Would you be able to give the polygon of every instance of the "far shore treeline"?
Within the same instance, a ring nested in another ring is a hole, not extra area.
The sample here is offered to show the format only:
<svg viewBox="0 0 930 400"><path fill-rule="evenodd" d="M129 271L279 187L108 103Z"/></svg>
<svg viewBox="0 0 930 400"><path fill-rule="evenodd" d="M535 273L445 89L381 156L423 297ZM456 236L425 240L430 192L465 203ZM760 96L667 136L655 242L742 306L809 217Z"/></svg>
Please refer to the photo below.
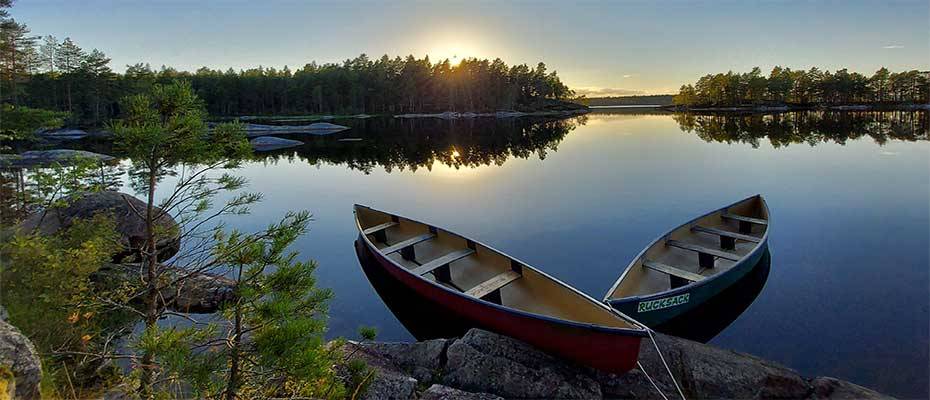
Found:
<svg viewBox="0 0 930 400"><path fill-rule="evenodd" d="M85 51L69 38L60 41L50 35L40 39L30 35L28 27L11 20L4 25L0 58L0 102L35 108L71 112L71 124L98 125L120 114L118 106L120 98L147 91L156 83L168 83L178 79L190 81L198 96L204 100L208 112L215 116L441 112L446 111L491 111L506 110L533 111L559 104L556 100L567 99L574 94L559 78L555 71L549 71L542 62L533 67L524 64L508 66L504 61L468 58L455 65L448 60L432 61L428 58L382 56L374 61L364 54L341 63L309 63L295 70L259 67L243 70L215 70L204 67L194 72L181 71L165 66L155 69L143 63L127 66L125 73L115 73L111 68L109 58L100 50Z"/></svg>
<svg viewBox="0 0 930 400"><path fill-rule="evenodd" d="M689 107L727 107L773 105L846 105L867 104L880 105L925 104L930 103L930 72L914 70L898 72L891 72L883 67L870 76L844 69L832 72L815 68L805 71L776 66L766 77L757 66L747 73L730 72L704 75L694 84L683 85L674 99L674 105Z"/></svg>

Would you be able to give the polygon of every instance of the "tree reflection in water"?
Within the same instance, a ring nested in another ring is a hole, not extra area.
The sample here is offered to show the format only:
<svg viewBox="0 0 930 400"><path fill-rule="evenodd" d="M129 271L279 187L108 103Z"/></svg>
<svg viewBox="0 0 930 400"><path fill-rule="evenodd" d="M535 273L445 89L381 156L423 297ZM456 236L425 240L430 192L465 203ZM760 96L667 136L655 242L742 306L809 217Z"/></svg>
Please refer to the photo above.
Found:
<svg viewBox="0 0 930 400"><path fill-rule="evenodd" d="M813 146L819 143L827 143L832 142L843 145L848 141L869 136L878 144L884 144L890 140L916 141L930 139L930 120L927 111L857 112L846 111L842 112L808 111L771 114L711 114L677 113L672 116L683 131L695 134L706 142L739 143L747 143L757 148L766 137L773 147L779 148L794 144L806 143Z"/></svg>

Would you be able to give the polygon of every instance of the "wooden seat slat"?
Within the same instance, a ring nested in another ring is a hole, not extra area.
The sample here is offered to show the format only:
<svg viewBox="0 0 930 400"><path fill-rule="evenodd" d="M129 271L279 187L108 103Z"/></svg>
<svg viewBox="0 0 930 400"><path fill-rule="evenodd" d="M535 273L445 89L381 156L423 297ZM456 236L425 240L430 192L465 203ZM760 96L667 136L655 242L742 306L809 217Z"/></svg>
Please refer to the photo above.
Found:
<svg viewBox="0 0 930 400"><path fill-rule="evenodd" d="M421 276L434 270L444 265L446 265L458 260L469 256L475 253L475 250L469 249L457 251L445 255L426 263L411 271L414 274Z"/></svg>
<svg viewBox="0 0 930 400"><path fill-rule="evenodd" d="M692 231L702 232L731 238L755 243L761 243L761 238L753 236L743 234L705 226L696 225L691 227Z"/></svg>
<svg viewBox="0 0 930 400"><path fill-rule="evenodd" d="M740 255L715 249L709 248L691 243L683 242L676 240L666 240L666 245L686 250L698 252L733 261L737 261L742 258Z"/></svg>
<svg viewBox="0 0 930 400"><path fill-rule="evenodd" d="M477 298L481 298L490 293L503 287L521 277L521 274L513 270L509 270L491 278L465 292L465 294Z"/></svg>
<svg viewBox="0 0 930 400"><path fill-rule="evenodd" d="M642 260L642 266L650 269L687 280L693 282L699 281L705 278L704 276L677 268L660 262L649 260Z"/></svg>
<svg viewBox="0 0 930 400"><path fill-rule="evenodd" d="M371 227L364 230L363 231L364 234L367 235L375 233L397 225L399 224L396 222L388 222L382 224Z"/></svg>
<svg viewBox="0 0 930 400"><path fill-rule="evenodd" d="M387 247L380 249L383 254L386 255L399 251L407 247L412 246L418 243L435 238L437 236L432 233L427 233L403 241Z"/></svg>
<svg viewBox="0 0 930 400"><path fill-rule="evenodd" d="M767 225L768 221L761 219L749 217L744 216L730 213L721 213L721 217L725 219L729 219L739 221L746 222L758 225Z"/></svg>

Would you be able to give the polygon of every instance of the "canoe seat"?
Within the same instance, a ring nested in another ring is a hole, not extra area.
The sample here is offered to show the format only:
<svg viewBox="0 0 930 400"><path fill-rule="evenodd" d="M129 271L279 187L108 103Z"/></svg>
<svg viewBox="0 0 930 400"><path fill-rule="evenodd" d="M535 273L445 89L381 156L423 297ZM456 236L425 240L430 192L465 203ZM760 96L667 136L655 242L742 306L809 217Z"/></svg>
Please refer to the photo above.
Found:
<svg viewBox="0 0 930 400"><path fill-rule="evenodd" d="M756 243L760 243L761 239L757 237L710 227L708 227L697 225L691 226L691 231L711 234L719 236L720 240L720 248L727 250L735 250L736 240L739 240Z"/></svg>
<svg viewBox="0 0 930 400"><path fill-rule="evenodd" d="M404 249L419 243L435 238L437 234L431 233L426 233L400 242L390 246L381 249L381 252L385 255L387 255Z"/></svg>
<svg viewBox="0 0 930 400"><path fill-rule="evenodd" d="M738 261L742 257L736 254L719 250L709 248L691 243L683 242L676 240L667 240L666 245L686 250L697 252L699 257L699 264L701 268L714 268L714 263L715 257L726 259L732 261Z"/></svg>
<svg viewBox="0 0 930 400"><path fill-rule="evenodd" d="M381 231L394 226L396 226L399 224L396 222L389 222L371 227L364 230L362 231L366 235L373 234L377 232Z"/></svg>
<svg viewBox="0 0 930 400"><path fill-rule="evenodd" d="M660 262L649 260L643 260L642 265L644 267L679 278L684 279L690 282L696 282L706 278L702 275L683 270Z"/></svg>
<svg viewBox="0 0 930 400"><path fill-rule="evenodd" d="M435 259L425 264L423 264L417 268L411 271L414 274L421 276L434 270L471 255L475 253L475 250L469 249L464 249L466 250L455 251Z"/></svg>
<svg viewBox="0 0 930 400"><path fill-rule="evenodd" d="M465 294L477 298L482 298L502 288L522 276L519 272L513 270L509 270L489 279L465 292Z"/></svg>
<svg viewBox="0 0 930 400"><path fill-rule="evenodd" d="M752 226L755 225L767 226L768 222L762 219L748 217L740 215L725 212L720 215L724 219L734 220L739 222L739 232L745 234L752 233Z"/></svg>

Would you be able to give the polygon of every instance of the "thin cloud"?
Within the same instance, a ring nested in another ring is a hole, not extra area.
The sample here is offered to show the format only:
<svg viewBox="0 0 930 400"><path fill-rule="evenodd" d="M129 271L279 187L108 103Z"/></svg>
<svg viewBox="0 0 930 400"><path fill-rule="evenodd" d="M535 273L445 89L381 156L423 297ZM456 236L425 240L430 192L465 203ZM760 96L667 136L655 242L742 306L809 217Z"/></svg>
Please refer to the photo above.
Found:
<svg viewBox="0 0 930 400"><path fill-rule="evenodd" d="M646 93L640 90L635 90L620 88L610 88L588 87L583 87L581 88L574 88L576 94L583 95L590 97L626 96L633 95L641 95Z"/></svg>
<svg viewBox="0 0 930 400"><path fill-rule="evenodd" d="M894 44L892 45L888 45L881 47L884 49L901 49L905 47L902 45Z"/></svg>
<svg viewBox="0 0 930 400"><path fill-rule="evenodd" d="M629 78L634 77L639 75L635 74L626 74L621 76L623 77L621 78Z"/></svg>

